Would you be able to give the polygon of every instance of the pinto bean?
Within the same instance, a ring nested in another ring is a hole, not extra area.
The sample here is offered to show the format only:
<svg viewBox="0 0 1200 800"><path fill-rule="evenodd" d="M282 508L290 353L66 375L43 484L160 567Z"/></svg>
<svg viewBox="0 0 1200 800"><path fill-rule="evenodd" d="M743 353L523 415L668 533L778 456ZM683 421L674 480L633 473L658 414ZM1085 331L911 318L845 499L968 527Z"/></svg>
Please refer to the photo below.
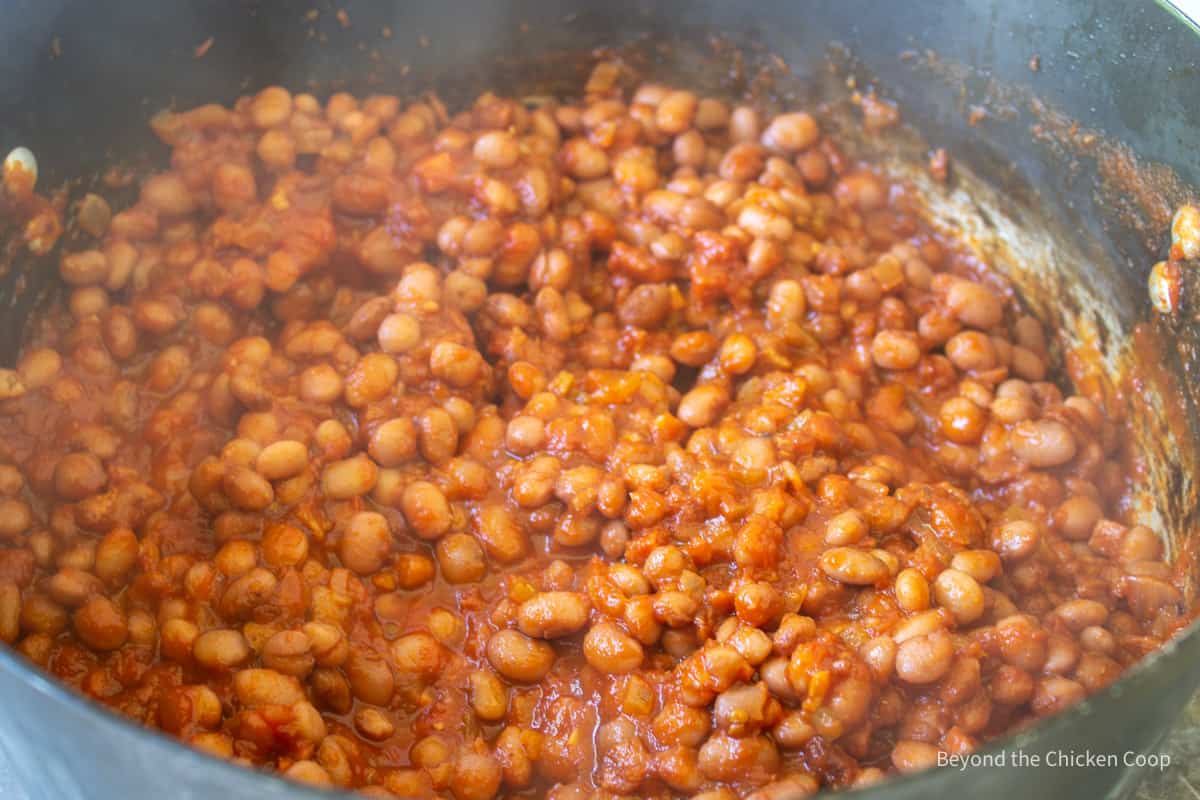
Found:
<svg viewBox="0 0 1200 800"><path fill-rule="evenodd" d="M630 672L640 666L644 657L644 650L640 643L611 623L599 623L591 627L584 639L583 650L588 663L602 672L610 674L622 674Z"/></svg>
<svg viewBox="0 0 1200 800"><path fill-rule="evenodd" d="M1036 468L1047 468L1060 466L1072 460L1077 453L1077 444L1069 428L1062 423L1052 420L1045 419L1036 421L1025 421L1017 423L1010 434L1010 440L1013 452L1018 458Z"/></svg>
<svg viewBox="0 0 1200 800"><path fill-rule="evenodd" d="M233 688L239 702L245 706L278 705L290 705L304 701L304 693L299 683L295 678L267 669L245 669L235 673L233 677Z"/></svg>
<svg viewBox="0 0 1200 800"><path fill-rule="evenodd" d="M848 547L835 547L825 551L820 560L820 567L825 574L837 581L852 585L868 585L877 583L889 576L887 566L876 557L863 551Z"/></svg>
<svg viewBox="0 0 1200 800"><path fill-rule="evenodd" d="M590 608L590 604L585 594L561 591L553 591L540 593L522 603L518 610L518 628L528 636L542 638L555 638L572 634L580 630L587 624Z"/></svg>
<svg viewBox="0 0 1200 800"><path fill-rule="evenodd" d="M956 569L947 569L940 573L934 583L935 596L939 605L949 610L960 624L968 624L980 618L985 611L985 599L982 589L974 578L967 573Z"/></svg>
<svg viewBox="0 0 1200 800"><path fill-rule="evenodd" d="M816 121L809 114L802 112L782 114L774 118L762 134L762 142L767 147L788 152L804 150L813 145L820 135Z"/></svg>
<svg viewBox="0 0 1200 800"><path fill-rule="evenodd" d="M302 443L295 441L279 441L266 446L256 457L255 470L267 480L282 480L296 476L306 469L308 464L308 450Z"/></svg>
<svg viewBox="0 0 1200 800"><path fill-rule="evenodd" d="M488 641L486 651L489 662L502 676L519 683L530 683L538 681L549 671L555 660L554 650L545 643L513 630L502 630L492 635Z"/></svg>
<svg viewBox="0 0 1200 800"><path fill-rule="evenodd" d="M897 675L906 682L914 684L926 684L938 680L949 670L954 651L953 645L948 634L943 631L936 631L929 634L908 639L900 644L895 656L895 667Z"/></svg>
<svg viewBox="0 0 1200 800"><path fill-rule="evenodd" d="M966 280L957 280L951 286L946 298L946 305L954 315L967 326L983 329L993 328L1003 320L1003 305L1000 299L988 288L980 284Z"/></svg>

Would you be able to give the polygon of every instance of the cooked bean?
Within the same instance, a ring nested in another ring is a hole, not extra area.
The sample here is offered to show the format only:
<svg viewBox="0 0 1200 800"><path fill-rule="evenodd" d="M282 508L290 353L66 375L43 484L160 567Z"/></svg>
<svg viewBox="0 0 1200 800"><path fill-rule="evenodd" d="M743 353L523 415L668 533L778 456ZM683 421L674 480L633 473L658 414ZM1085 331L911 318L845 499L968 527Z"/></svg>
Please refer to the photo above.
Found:
<svg viewBox="0 0 1200 800"><path fill-rule="evenodd" d="M921 573L914 569L901 570L895 578L895 597L901 608L910 613L922 612L929 607L930 592L929 583Z"/></svg>
<svg viewBox="0 0 1200 800"><path fill-rule="evenodd" d="M571 139L564 143L562 151L562 161L567 172L573 176L584 180L598 178L607 173L609 168L609 160L606 153L583 139Z"/></svg>
<svg viewBox="0 0 1200 800"><path fill-rule="evenodd" d="M780 592L767 582L751 582L739 587L734 596L734 607L738 618L751 625L761 628L768 628L782 616L786 602Z"/></svg>
<svg viewBox="0 0 1200 800"><path fill-rule="evenodd" d="M435 377L453 386L460 388L469 386L478 380L484 365L483 359L476 350L467 348L452 342L440 342L432 348L430 355L430 370Z"/></svg>
<svg viewBox="0 0 1200 800"><path fill-rule="evenodd" d="M936 631L928 634L914 637L901 642L895 655L895 667L897 675L906 682L916 684L926 684L938 680L949 670L954 652L954 647L949 635L942 631Z"/></svg>
<svg viewBox="0 0 1200 800"><path fill-rule="evenodd" d="M62 357L55 351L49 348L36 348L26 352L22 357L17 366L17 373L21 381L28 390L35 390L48 385L58 376L61 371L63 363Z"/></svg>
<svg viewBox="0 0 1200 800"><path fill-rule="evenodd" d="M444 409L434 408L425 410L417 419L418 435L418 445L422 456L430 463L440 465L450 460L456 453L458 441L458 430L453 418Z"/></svg>
<svg viewBox="0 0 1200 800"><path fill-rule="evenodd" d="M382 566L392 546L392 535L386 517L376 512L365 511L354 514L346 523L338 549L338 557L345 566L358 574L367 575L377 572Z"/></svg>
<svg viewBox="0 0 1200 800"><path fill-rule="evenodd" d="M255 125L260 128L270 128L282 123L290 116L293 106L293 98L286 88L276 86L272 86L264 89L255 97L251 105L251 116Z"/></svg>
<svg viewBox="0 0 1200 800"><path fill-rule="evenodd" d="M505 168L513 166L520 157L520 151L518 145L512 136L506 132L492 131L482 135L476 140L473 150L474 158L489 167L498 168Z"/></svg>
<svg viewBox="0 0 1200 800"><path fill-rule="evenodd" d="M490 505L481 508L478 515L477 533L489 556L499 562L507 564L517 561L527 553L529 548L528 535L509 511L502 506Z"/></svg>
<svg viewBox="0 0 1200 800"><path fill-rule="evenodd" d="M505 440L509 450L520 455L527 455L540 448L545 442L545 427L543 421L535 416L521 415L513 418L508 425Z"/></svg>
<svg viewBox="0 0 1200 800"><path fill-rule="evenodd" d="M1031 709L1040 716L1044 716L1060 712L1083 699L1086 693L1084 687L1076 681L1061 677L1051 676L1037 682L1030 703Z"/></svg>
<svg viewBox="0 0 1200 800"><path fill-rule="evenodd" d="M308 462L308 449L300 442L286 440L273 443L262 449L255 460L255 470L267 480L282 480L296 476L306 469Z"/></svg>
<svg viewBox="0 0 1200 800"><path fill-rule="evenodd" d="M14 538L27 530L33 521L31 512L27 503L22 500L13 498L2 498L0 502L0 537L10 539Z"/></svg>
<svg viewBox="0 0 1200 800"><path fill-rule="evenodd" d="M1000 558L996 553L990 550L968 550L955 554L951 562L952 568L968 575L980 584L986 584L1002 572L1002 564Z"/></svg>
<svg viewBox="0 0 1200 800"><path fill-rule="evenodd" d="M690 127L696 113L699 101L693 93L685 91L674 91L665 96L658 105L655 117L655 122L659 130L668 134L678 134Z"/></svg>
<svg viewBox="0 0 1200 800"><path fill-rule="evenodd" d="M344 395L346 403L353 407L360 407L381 399L390 392L399 375L399 368L396 362L391 356L384 353L370 353L360 359L346 377Z"/></svg>
<svg viewBox="0 0 1200 800"><path fill-rule="evenodd" d="M905 740L897 742L893 748L891 758L893 764L901 773L912 773L938 766L941 752L936 746L920 741Z"/></svg>
<svg viewBox="0 0 1200 800"><path fill-rule="evenodd" d="M270 506L274 499L274 491L270 483L259 474L245 466L235 464L226 468L222 480L223 490L235 508L248 511L260 511Z"/></svg>
<svg viewBox="0 0 1200 800"><path fill-rule="evenodd" d="M713 703L713 716L714 724L735 736L739 736L755 732L762 724L765 718L769 695L765 685L757 684L736 686L721 693Z"/></svg>
<svg viewBox="0 0 1200 800"><path fill-rule="evenodd" d="M384 318L378 327L378 339L381 349L388 353L404 353L413 349L420 342L421 332L419 322L409 314L403 313L395 313Z"/></svg>
<svg viewBox="0 0 1200 800"><path fill-rule="evenodd" d="M90 453L69 453L59 460L54 473L55 488L58 494L67 500L78 500L100 491L108 481L103 465L98 458Z"/></svg>
<svg viewBox="0 0 1200 800"><path fill-rule="evenodd" d="M874 337L871 350L873 359L877 365L884 369L899 370L911 369L917 365L921 356L920 348L915 337L900 331L882 331Z"/></svg>
<svg viewBox="0 0 1200 800"><path fill-rule="evenodd" d="M854 510L848 510L832 518L827 524L825 530L825 543L834 546L842 546L855 544L862 540L869 532L869 526L860 513Z"/></svg>
<svg viewBox="0 0 1200 800"><path fill-rule="evenodd" d="M969 399L964 397L957 397L948 399L939 409L938 418L942 435L952 442L962 445L972 445L978 442L983 434L987 423L987 417L980 407Z"/></svg>
<svg viewBox="0 0 1200 800"><path fill-rule="evenodd" d="M449 506L444 495L440 489L431 483L423 481L416 481L405 487L401 501L401 508L408 524L420 537L428 539L436 539L448 531L452 522Z"/></svg>
<svg viewBox="0 0 1200 800"><path fill-rule="evenodd" d="M374 486L378 477L378 468L367 456L360 455L327 464L323 472L321 482L324 493L332 499L349 499L367 494Z"/></svg>
<svg viewBox="0 0 1200 800"><path fill-rule="evenodd" d="M300 631L289 630L279 632L270 637L262 646L261 657L264 666L284 674L304 679L312 670L315 662L312 652L312 643L307 635Z"/></svg>
<svg viewBox="0 0 1200 800"><path fill-rule="evenodd" d="M122 646L128 637L128 623L125 615L119 607L106 597L99 596L91 599L74 613L72 620L75 632L85 644L96 650L105 651L114 650Z"/></svg>
<svg viewBox="0 0 1200 800"><path fill-rule="evenodd" d="M702 427L712 424L728 402L728 396L721 388L713 385L704 385L694 389L681 398L677 412L680 419L691 427Z"/></svg>
<svg viewBox="0 0 1200 800"><path fill-rule="evenodd" d="M623 299L617 309L618 317L624 324L649 329L658 327L671 312L672 293L669 287L663 284L644 284L637 287Z"/></svg>
<svg viewBox="0 0 1200 800"><path fill-rule="evenodd" d="M994 534L994 546L1002 559L1013 561L1020 561L1034 554L1038 547L1041 540L1041 533L1033 523L1021 519L1003 524Z"/></svg>
<svg viewBox="0 0 1200 800"><path fill-rule="evenodd" d="M521 631L529 636L548 639L569 635L582 629L587 623L590 609L590 605L586 596L582 594L562 591L541 592L522 603L518 610L518 625Z"/></svg>
<svg viewBox="0 0 1200 800"><path fill-rule="evenodd" d="M1068 462L1076 456L1077 444L1070 430L1063 424L1054 420L1044 419L1036 421L1023 421L1014 426L1010 435L1010 439L1013 452L1017 457L1036 468L1047 468L1059 466Z"/></svg>
<svg viewBox="0 0 1200 800"><path fill-rule="evenodd" d="M466 751L459 754L454 764L450 787L457 800L490 800L498 794L503 776L501 766L492 755Z"/></svg>
<svg viewBox="0 0 1200 800"><path fill-rule="evenodd" d="M753 736L741 738L731 736L719 731L708 738L699 750L697 764L701 773L710 780L730 782L744 780L757 784L764 783L774 775L779 765L779 754L771 740L762 736Z"/></svg>
<svg viewBox="0 0 1200 800"><path fill-rule="evenodd" d="M358 709L354 716L355 729L364 737L372 741L383 741L391 737L395 732L395 725L382 711L369 707Z"/></svg>
<svg viewBox="0 0 1200 800"><path fill-rule="evenodd" d="M583 651L589 664L602 672L610 674L622 674L630 672L641 665L644 655L643 647L640 643L613 624L604 622L593 625L584 638Z"/></svg>
<svg viewBox="0 0 1200 800"><path fill-rule="evenodd" d="M871 585L889 577L887 566L873 555L850 547L834 547L825 551L820 558L820 567L826 575L840 582L853 585Z"/></svg>
<svg viewBox="0 0 1200 800"><path fill-rule="evenodd" d="M304 696L301 686L295 678L267 669L246 669L235 673L233 679L233 687L238 700L243 706L276 705L291 705L304 701Z"/></svg>
<svg viewBox="0 0 1200 800"><path fill-rule="evenodd" d="M1123 580L1120 590L1133 614L1144 620L1151 619L1162 609L1173 607L1181 601L1182 596L1178 589L1164 580L1152 577L1139 575L1127 575Z"/></svg>
<svg viewBox="0 0 1200 800"><path fill-rule="evenodd" d="M1120 543L1119 556L1122 562L1141 561L1156 561L1162 558L1163 548L1162 540L1151 530L1143 526L1134 526L1125 534Z"/></svg>
<svg viewBox="0 0 1200 800"><path fill-rule="evenodd" d="M863 659L871 669L876 680L882 682L888 680L893 672L897 651L897 643L889 636L878 636L864 643L859 652Z"/></svg>
<svg viewBox="0 0 1200 800"><path fill-rule="evenodd" d="M997 627L1000 655L1009 664L1029 672L1039 672L1045 663L1047 654L1046 633L1027 616L1017 615L999 620Z"/></svg>
<svg viewBox="0 0 1200 800"><path fill-rule="evenodd" d="M383 657L372 648L363 646L355 646L350 648L344 663L344 673L354 697L364 702L380 705L388 705L395 689L395 679L391 669Z"/></svg>
<svg viewBox="0 0 1200 800"><path fill-rule="evenodd" d="M511 630L500 630L488 639L486 651L488 660L499 673L510 680L520 683L531 683L540 680L549 671L555 660L555 652L547 643L532 639L517 631Z"/></svg>
<svg viewBox="0 0 1200 800"><path fill-rule="evenodd" d="M945 354L957 368L964 371L976 371L989 370L996 366L997 358L992 340L986 335L977 331L965 331L955 335L945 343Z"/></svg>
<svg viewBox="0 0 1200 800"><path fill-rule="evenodd" d="M468 534L458 533L445 536L438 541L435 549L441 573L445 580L453 584L473 583L482 579L488 570L483 549L475 538Z"/></svg>
<svg viewBox="0 0 1200 800"><path fill-rule="evenodd" d="M773 119L762 134L762 143L770 148L787 152L793 152L806 149L814 144L820 135L816 122L808 113L798 112L780 115Z"/></svg>
<svg viewBox="0 0 1200 800"><path fill-rule="evenodd" d="M443 663L443 648L434 637L426 633L419 632L404 635L391 644L392 662L398 672L404 674L417 675L427 680L432 678L437 674Z"/></svg>
<svg viewBox="0 0 1200 800"><path fill-rule="evenodd" d="M966 280L957 280L951 285L946 298L947 307L963 323L975 328L986 329L996 326L1003 319L1003 305L1000 299L988 288L980 284Z"/></svg>
<svg viewBox="0 0 1200 800"><path fill-rule="evenodd" d="M227 670L235 668L245 662L251 655L251 648L241 633L235 630L225 629L214 629L200 634L193 643L193 656L198 664L211 670Z"/></svg>
<svg viewBox="0 0 1200 800"><path fill-rule="evenodd" d="M494 722L503 719L508 709L508 697L507 690L501 681L491 671L477 670L471 673L470 678L471 706L475 714L479 719L490 722Z"/></svg>
<svg viewBox="0 0 1200 800"><path fill-rule="evenodd" d="M219 611L223 616L233 619L240 619L250 614L274 592L278 585L278 581L272 573L262 568L255 568L240 577L229 585L221 596Z"/></svg>

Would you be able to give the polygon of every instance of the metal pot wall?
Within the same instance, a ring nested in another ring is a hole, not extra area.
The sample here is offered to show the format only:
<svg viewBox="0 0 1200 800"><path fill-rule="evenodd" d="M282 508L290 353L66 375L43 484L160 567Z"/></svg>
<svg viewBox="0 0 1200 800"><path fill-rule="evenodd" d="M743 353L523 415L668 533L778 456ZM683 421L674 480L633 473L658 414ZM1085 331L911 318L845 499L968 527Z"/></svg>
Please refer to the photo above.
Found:
<svg viewBox="0 0 1200 800"><path fill-rule="evenodd" d="M110 160L162 157L144 123L159 108L220 101L268 84L407 93L434 87L452 99L489 87L515 94L580 87L595 47L635 45L650 70L702 88L747 89L728 72L729 49L714 56L707 37L719 32L754 65L775 53L791 70L774 82L774 93L833 102L830 61L863 86L871 82L895 100L925 141L912 138L894 151L913 157L927 144L948 150L957 175L948 190L928 185L941 221L966 227L1036 309L1071 337L1095 335L1101 378L1112 382L1148 351L1131 347L1135 325L1150 318L1145 275L1165 245L1170 210L1200 181L1200 75L1200 36L1165 6L1124 0L968 0L962 3L841 1L672 4L615 0L600 4L514 0L427 4L347 3L348 25L325 3L314 20L297 4L215 0L180 3L7 0L0 40L0 150L23 144L36 150L46 185L86 175ZM316 797L318 793L208 758L87 703L0 647L0 742L30 797ZM1123 763L1123 753L1152 753L1200 681L1200 632L1193 626L1101 695L984 751L1009 753L1005 764L959 771L947 768L893 781L855 796L901 798L939 796L1098 797L1127 792L1140 774ZM1148 490L1176 554L1187 553L1196 521L1197 435L1197 328L1183 314L1153 323L1168 345L1155 355L1166 377L1144 390L1184 412L1167 425L1156 402L1137 402L1132 414L1154 467ZM53 288L51 272L29 262L0 277L0 340L11 359L31 308ZM1114 767L1062 767L1053 755L1088 752L1117 755ZM912 158L893 156L894 167L921 180ZM1012 766L1015 752L1040 757L1041 768ZM193 50L213 38L202 59Z"/></svg>

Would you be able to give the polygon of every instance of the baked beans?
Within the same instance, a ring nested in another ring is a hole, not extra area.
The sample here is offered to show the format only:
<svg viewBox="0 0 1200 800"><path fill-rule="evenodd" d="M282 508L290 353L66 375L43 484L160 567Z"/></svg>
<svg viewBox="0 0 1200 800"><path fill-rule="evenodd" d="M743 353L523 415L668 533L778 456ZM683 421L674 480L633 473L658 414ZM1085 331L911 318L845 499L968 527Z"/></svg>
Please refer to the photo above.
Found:
<svg viewBox="0 0 1200 800"><path fill-rule="evenodd" d="M793 108L779 114L653 83L625 92L618 64L598 65L580 98L522 102L489 93L454 111L435 98L316 96L271 86L232 104L157 115L152 127L172 150L169 168L146 177L126 206L91 195L57 268L70 293L38 319L0 398L0 640L88 696L202 750L305 782L386 797L434 798L642 796L787 800L926 768L1096 692L1184 623L1190 610L1156 532L1123 517L1135 475L1118 407L1053 383L1048 334L967 244L929 228L914 192L844 153L816 114ZM872 129L896 110L873 97L863 103Z"/></svg>

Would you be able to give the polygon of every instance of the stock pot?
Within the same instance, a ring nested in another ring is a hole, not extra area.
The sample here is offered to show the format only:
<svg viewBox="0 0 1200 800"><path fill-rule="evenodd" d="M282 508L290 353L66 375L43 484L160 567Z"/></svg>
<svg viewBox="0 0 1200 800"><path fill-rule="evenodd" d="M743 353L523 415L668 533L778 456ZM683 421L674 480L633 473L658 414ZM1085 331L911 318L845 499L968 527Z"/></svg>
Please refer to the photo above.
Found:
<svg viewBox="0 0 1200 800"><path fill-rule="evenodd" d="M926 0L889 4L860 0L697 2L474 0L426 4L392 2L303 4L221 0L95 2L82 0L4 0L0 55L0 150L26 145L38 155L44 187L70 181L77 187L113 160L138 165L166 156L148 135L147 118L160 108L222 102L273 83L323 93L339 90L409 94L435 89L452 103L489 87L512 95L565 92L582 84L597 48L615 48L654 75L693 87L739 95L752 88L794 102L823 104L833 118L846 104L847 86L872 87L897 102L911 131L887 145L889 167L924 185L939 222L964 229L1072 349L1087 342L1096 379L1130 399L1136 432L1151 465L1146 496L1175 559L1190 559L1196 525L1200 340L1186 296L1170 315L1155 315L1147 301L1146 274L1165 249L1171 212L1200 186L1200 38L1194 25L1172 8L1145 0L966 0L952 5ZM1100 695L982 751L977 758L854 793L863 797L1125 797L1160 755L1163 737L1200 683L1200 633L1194 624ZM0 748L29 798L172 796L238 798L315 797L323 793L209 758L92 705L0 647ZM30 312L55 291L55 271L32 261L15 263L0 278L0 347L11 362ZM947 188L930 184L920 165L930 147L946 150L954 175ZM761 65L772 78L765 88L748 80Z"/></svg>

